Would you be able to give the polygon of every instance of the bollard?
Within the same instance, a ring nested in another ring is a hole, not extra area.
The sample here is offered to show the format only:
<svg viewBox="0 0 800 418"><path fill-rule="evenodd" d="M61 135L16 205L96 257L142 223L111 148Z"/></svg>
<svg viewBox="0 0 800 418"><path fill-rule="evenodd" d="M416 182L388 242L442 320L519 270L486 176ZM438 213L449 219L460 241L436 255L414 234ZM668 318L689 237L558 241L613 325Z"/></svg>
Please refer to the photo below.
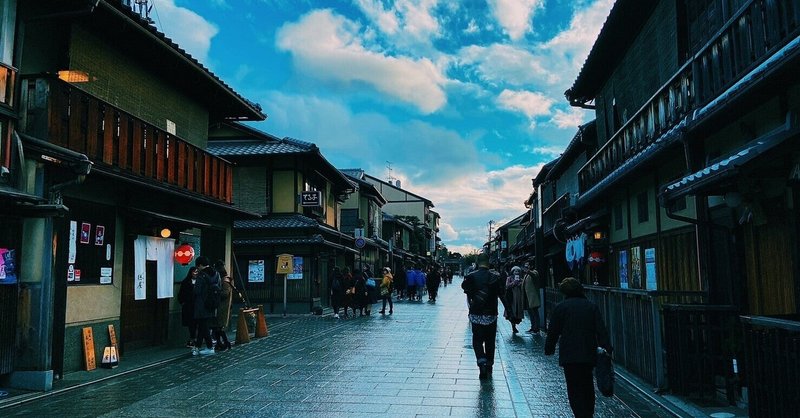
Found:
<svg viewBox="0 0 800 418"><path fill-rule="evenodd" d="M236 341L237 345L251 342L250 341L249 332L245 315L248 310L240 307L237 326Z"/></svg>
<svg viewBox="0 0 800 418"><path fill-rule="evenodd" d="M269 335L269 331L266 322L264 312L263 305L258 305L258 312L256 320L256 324L255 337L257 338L261 337L265 337Z"/></svg>

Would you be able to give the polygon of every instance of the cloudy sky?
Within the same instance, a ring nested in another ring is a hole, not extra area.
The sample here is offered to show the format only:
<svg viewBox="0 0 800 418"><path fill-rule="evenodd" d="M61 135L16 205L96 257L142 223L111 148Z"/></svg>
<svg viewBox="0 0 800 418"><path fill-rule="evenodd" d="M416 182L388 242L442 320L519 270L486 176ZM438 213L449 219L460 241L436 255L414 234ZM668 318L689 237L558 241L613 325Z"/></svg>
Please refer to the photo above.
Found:
<svg viewBox="0 0 800 418"><path fill-rule="evenodd" d="M526 211L523 202L531 192L531 180L543 164L559 156L579 126L593 117L590 112L570 107L562 94L572 84L613 4L611 0L194 0L152 0L155 25L245 97L260 104L269 118L252 126L280 137L288 136L317 144L327 159L340 168L361 168L376 177L401 180L403 188L431 199L442 218L440 236L449 250L469 253L487 240L490 219L501 225Z"/></svg>

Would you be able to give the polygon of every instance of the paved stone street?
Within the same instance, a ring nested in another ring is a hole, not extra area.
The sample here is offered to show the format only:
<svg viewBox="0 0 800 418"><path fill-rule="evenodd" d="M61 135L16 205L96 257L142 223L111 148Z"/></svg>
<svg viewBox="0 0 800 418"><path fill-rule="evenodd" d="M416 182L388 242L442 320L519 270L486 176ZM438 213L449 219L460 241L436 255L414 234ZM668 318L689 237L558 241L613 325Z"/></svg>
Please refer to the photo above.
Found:
<svg viewBox="0 0 800 418"><path fill-rule="evenodd" d="M350 417L469 416L480 417L571 417L561 372L556 357L543 356L544 337L512 336L508 321L501 320L493 381L480 382L471 347L465 302L458 277L451 286L441 289L437 303L399 301L393 315L380 316L378 304L369 318L334 319L330 316L318 317L269 318L270 336L213 356L184 357L166 364L43 398L0 411L2 416L39 416L174 417L183 416ZM598 397L596 417L654 416L671 416L644 401L620 383L614 398ZM527 329L527 319L520 328Z"/></svg>

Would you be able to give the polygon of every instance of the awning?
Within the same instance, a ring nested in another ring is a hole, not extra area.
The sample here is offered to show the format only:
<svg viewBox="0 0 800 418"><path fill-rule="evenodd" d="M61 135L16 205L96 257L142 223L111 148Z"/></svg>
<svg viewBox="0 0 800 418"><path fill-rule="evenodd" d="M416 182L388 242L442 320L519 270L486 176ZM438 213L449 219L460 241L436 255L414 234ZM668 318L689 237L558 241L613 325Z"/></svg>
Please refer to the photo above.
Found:
<svg viewBox="0 0 800 418"><path fill-rule="evenodd" d="M142 209L130 208L126 208L124 211L134 216L157 220L173 224L177 226L195 227L202 228L207 228L213 225L206 223L186 218L179 217L155 212Z"/></svg>
<svg viewBox="0 0 800 418"><path fill-rule="evenodd" d="M667 185L662 190L659 196L662 206L666 206L667 202L686 195L697 194L713 189L721 187L726 180L736 177L745 166L772 150L780 144L792 137L800 134L796 119L793 114L789 113L784 124L772 131L757 139L750 142L742 148L719 161Z"/></svg>
<svg viewBox="0 0 800 418"><path fill-rule="evenodd" d="M264 246L287 245L320 245L350 252L354 254L358 254L358 251L352 248L325 240L320 234L316 234L310 237L281 237L257 239L245 239L233 240L233 245L252 246Z"/></svg>

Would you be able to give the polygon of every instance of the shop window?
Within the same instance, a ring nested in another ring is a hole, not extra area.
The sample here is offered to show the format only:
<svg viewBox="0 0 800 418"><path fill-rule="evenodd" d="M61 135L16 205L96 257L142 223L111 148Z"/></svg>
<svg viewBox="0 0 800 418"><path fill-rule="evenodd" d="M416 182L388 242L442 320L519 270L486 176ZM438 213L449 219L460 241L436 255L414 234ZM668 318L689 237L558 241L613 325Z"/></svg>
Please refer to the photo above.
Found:
<svg viewBox="0 0 800 418"><path fill-rule="evenodd" d="M57 273L65 275L68 285L83 285L112 284L115 244L115 211L113 207L82 201L65 199L65 204L71 209L61 232L60 245L64 246L66 259L66 271Z"/></svg>

